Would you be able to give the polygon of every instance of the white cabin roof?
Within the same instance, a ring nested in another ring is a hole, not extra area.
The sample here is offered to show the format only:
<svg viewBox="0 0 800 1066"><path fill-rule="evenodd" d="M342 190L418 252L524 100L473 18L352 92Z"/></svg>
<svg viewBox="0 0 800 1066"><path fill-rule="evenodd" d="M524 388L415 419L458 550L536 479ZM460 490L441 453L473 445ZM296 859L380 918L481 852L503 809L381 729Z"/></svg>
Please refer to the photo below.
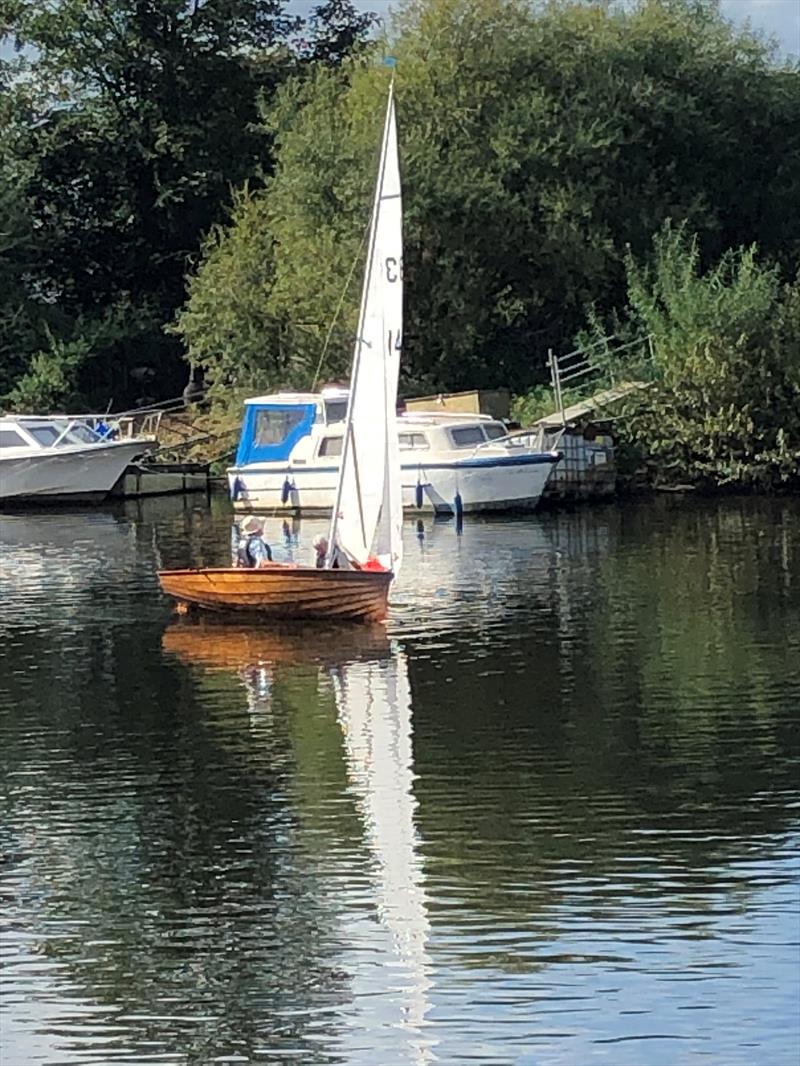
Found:
<svg viewBox="0 0 800 1066"><path fill-rule="evenodd" d="M290 404L316 404L321 399L319 394L292 392L287 391L271 394L248 398L244 400L245 405Z"/></svg>
<svg viewBox="0 0 800 1066"><path fill-rule="evenodd" d="M398 417L398 422L402 424L421 425L454 425L458 423L466 423L471 424L501 421L487 414L462 412L418 411L409 412L407 411Z"/></svg>
<svg viewBox="0 0 800 1066"><path fill-rule="evenodd" d="M321 392L315 393L306 392L284 391L245 399L245 405L263 405L274 404L299 405L316 404L325 400L346 400L349 394L349 390L345 388L323 388Z"/></svg>

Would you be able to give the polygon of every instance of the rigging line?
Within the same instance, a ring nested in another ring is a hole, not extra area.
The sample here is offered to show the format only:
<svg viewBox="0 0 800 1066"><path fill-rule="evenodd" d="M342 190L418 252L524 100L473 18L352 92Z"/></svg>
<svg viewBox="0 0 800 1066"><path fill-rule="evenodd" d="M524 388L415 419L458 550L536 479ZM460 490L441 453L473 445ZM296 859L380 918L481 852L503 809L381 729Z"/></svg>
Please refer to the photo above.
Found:
<svg viewBox="0 0 800 1066"><path fill-rule="evenodd" d="M353 446L354 475L356 488L356 494L359 510L359 516L363 541L366 547L368 553L372 545L367 544L366 530L361 493L360 479L358 463L358 456L355 447ZM349 428L349 432L351 436L351 445L353 432L352 423Z"/></svg>
<svg viewBox="0 0 800 1066"><path fill-rule="evenodd" d="M312 383L310 391L314 393L333 330L357 266L372 228L373 219L379 210L380 198L379 191L376 191L371 214L365 227L357 253L353 261L344 287L324 341L322 350ZM388 139L388 107L381 147L378 159L378 167L379 175L383 173L382 162ZM395 75L393 69L389 90L389 99L393 100ZM362 331L362 326L359 320L359 338Z"/></svg>
<svg viewBox="0 0 800 1066"><path fill-rule="evenodd" d="M315 392L317 383L324 361L332 334L337 321L344 301L357 266L360 261L370 231L371 217L365 227L359 247L351 265L350 271L341 293L340 298L327 331L318 363L311 386L310 392Z"/></svg>

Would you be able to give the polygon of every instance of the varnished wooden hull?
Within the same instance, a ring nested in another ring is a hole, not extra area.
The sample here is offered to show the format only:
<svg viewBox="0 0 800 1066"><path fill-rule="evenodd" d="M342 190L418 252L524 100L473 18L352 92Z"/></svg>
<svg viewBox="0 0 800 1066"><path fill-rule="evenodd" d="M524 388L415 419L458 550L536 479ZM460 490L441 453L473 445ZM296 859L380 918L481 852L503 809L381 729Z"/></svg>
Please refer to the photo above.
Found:
<svg viewBox="0 0 800 1066"><path fill-rule="evenodd" d="M201 619L176 621L165 630L162 640L162 649L186 663L212 669L229 670L252 666L287 664L293 666L299 664L333 666L351 662L380 660L389 657L390 647L385 626L372 624L326 626L324 622L317 622L311 632L307 622L301 625L271 623L268 628L240 622L232 623L207 615Z"/></svg>
<svg viewBox="0 0 800 1066"><path fill-rule="evenodd" d="M276 564L263 569L213 568L161 571L158 576L163 591L183 604L219 612L249 612L265 618L381 621L387 614L389 588L393 574L388 571L332 570Z"/></svg>

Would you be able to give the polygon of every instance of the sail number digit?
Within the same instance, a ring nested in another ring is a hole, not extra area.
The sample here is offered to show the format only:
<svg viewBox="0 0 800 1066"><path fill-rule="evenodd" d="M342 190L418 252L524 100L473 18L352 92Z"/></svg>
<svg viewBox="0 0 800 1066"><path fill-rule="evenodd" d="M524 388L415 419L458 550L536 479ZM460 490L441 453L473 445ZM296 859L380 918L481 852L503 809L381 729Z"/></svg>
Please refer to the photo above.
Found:
<svg viewBox="0 0 800 1066"><path fill-rule="evenodd" d="M393 283L403 279L403 263L402 258L398 260L396 257L386 257L385 263L386 278L388 282Z"/></svg>

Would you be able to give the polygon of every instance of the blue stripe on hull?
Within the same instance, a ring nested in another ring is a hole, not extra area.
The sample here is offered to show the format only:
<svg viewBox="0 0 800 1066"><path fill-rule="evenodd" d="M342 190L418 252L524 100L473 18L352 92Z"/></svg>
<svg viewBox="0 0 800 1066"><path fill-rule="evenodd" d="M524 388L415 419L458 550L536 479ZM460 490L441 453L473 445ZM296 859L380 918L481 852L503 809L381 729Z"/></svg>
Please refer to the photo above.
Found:
<svg viewBox="0 0 800 1066"><path fill-rule="evenodd" d="M446 462L433 463L419 462L411 464L401 464L401 471L415 473L420 470L459 470L471 468L487 469L505 467L540 465L557 463L557 457L547 453L537 453L530 455L514 457L509 456L478 458L468 458ZM247 466L230 468L228 472L231 476L251 474L270 474L296 477L300 475L338 474L339 467L296 467L278 467L267 465L248 464Z"/></svg>
<svg viewBox="0 0 800 1066"><path fill-rule="evenodd" d="M492 468L554 464L558 460L550 454L537 453L531 455L515 457L506 456L500 457L472 458L442 463L419 463L412 466L402 466L402 470L418 470L420 466L423 470L446 469L460 470L467 468L473 468L488 469Z"/></svg>

